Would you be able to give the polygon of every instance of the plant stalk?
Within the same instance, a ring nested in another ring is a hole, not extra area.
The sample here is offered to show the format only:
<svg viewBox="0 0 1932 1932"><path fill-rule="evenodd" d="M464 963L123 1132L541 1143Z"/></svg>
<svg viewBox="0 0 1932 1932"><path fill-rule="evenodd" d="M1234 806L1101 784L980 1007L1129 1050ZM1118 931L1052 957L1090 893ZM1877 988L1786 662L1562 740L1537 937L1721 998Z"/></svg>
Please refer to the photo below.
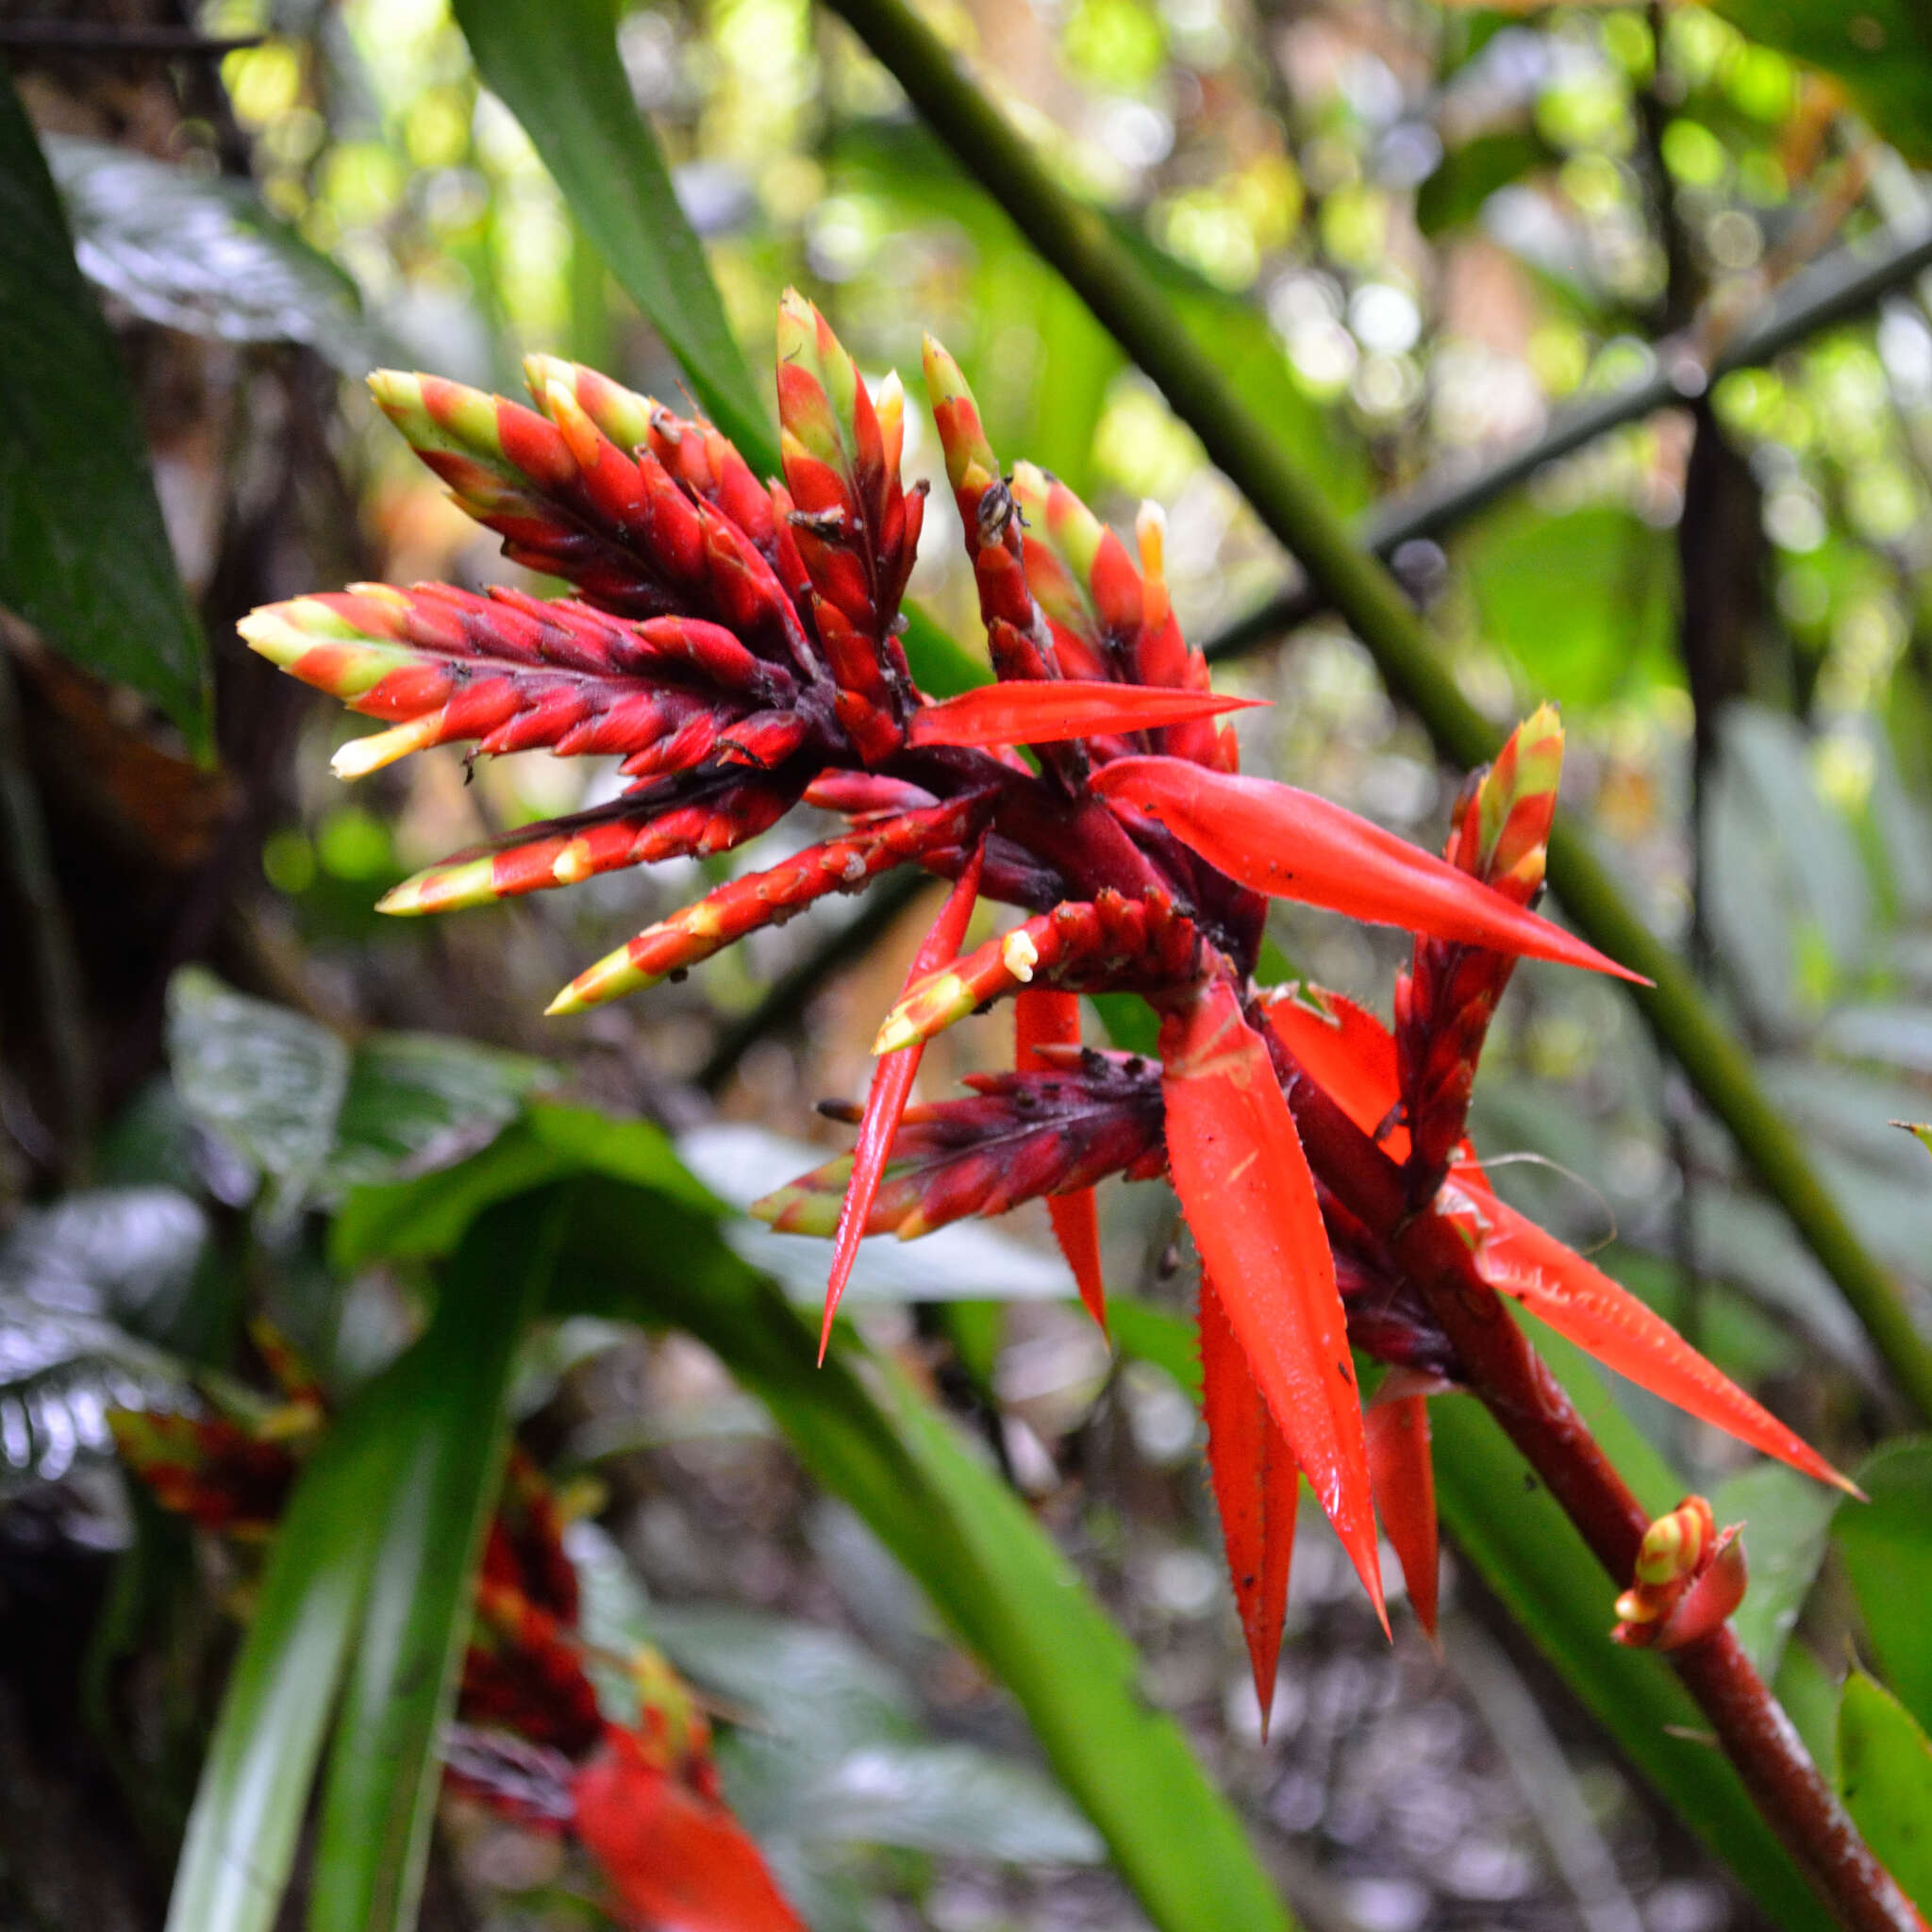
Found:
<svg viewBox="0 0 1932 1932"><path fill-rule="evenodd" d="M1158 288L1111 232L1104 214L1071 198L941 41L901 0L829 0L903 87L925 119L1163 393L1363 642L1390 688L1419 715L1444 758L1468 769L1493 758L1502 735L1467 701L1398 585L1375 558L1368 554L1189 333ZM1560 818L1549 842L1548 879L1578 928L1592 943L1657 982L1635 995L1652 1030L1730 1131L1742 1156L1840 1288L1918 1414L1932 1420L1932 1341L1920 1333L1890 1275L1863 1245L1759 1084L1746 1053L1669 949L1649 931L1579 833Z"/></svg>
<svg viewBox="0 0 1932 1932"><path fill-rule="evenodd" d="M1386 1239L1392 1257L1422 1292L1458 1357L1464 1377L1579 1530L1617 1589L1630 1581L1649 1518L1496 1291L1474 1274L1464 1239L1450 1222L1427 1210L1409 1212L1401 1170L1271 1038L1271 1045L1310 1165L1346 1208ZM1925 1932L1918 1914L1870 1849L1810 1758L1790 1721L1727 1626L1670 1657L1764 1817L1847 1932Z"/></svg>

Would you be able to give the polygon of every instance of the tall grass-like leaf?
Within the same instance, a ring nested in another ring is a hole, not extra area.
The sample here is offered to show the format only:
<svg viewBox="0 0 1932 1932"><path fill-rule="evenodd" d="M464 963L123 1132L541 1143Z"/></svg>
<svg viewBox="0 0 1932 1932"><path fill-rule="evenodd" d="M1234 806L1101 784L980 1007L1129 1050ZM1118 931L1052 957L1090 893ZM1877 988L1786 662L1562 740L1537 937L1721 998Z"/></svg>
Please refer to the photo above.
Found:
<svg viewBox="0 0 1932 1932"><path fill-rule="evenodd" d="M535 0L458 0L454 9L484 80L514 112L612 273L676 355L708 413L756 466L775 472L776 447L768 414L710 276L700 242L679 207L662 153L630 94L616 47L614 10L597 1L556 7Z"/></svg>
<svg viewBox="0 0 1932 1932"><path fill-rule="evenodd" d="M313 1775L347 1656L359 1624L372 1568L383 1533L382 1506L392 1491L412 1379L407 1357L358 1395L338 1418L297 1487L271 1553L253 1620L229 1682L198 1789L170 1905L167 1932L267 1932L276 1921Z"/></svg>
<svg viewBox="0 0 1932 1932"><path fill-rule="evenodd" d="M1018 1500L893 1371L874 1363L863 1379L841 1345L818 1369L811 1334L774 1286L740 1261L676 1186L661 1191L640 1174L612 1175L605 1148L626 1130L606 1121L606 1134L584 1133L569 1144L584 1178L571 1195L552 1306L687 1329L714 1351L783 1427L810 1474L855 1507L1024 1709L1058 1777L1101 1832L1120 1871L1160 1932L1290 1932L1291 1922L1247 1842L1240 1821L1206 1775L1175 1724L1143 1699L1139 1657ZM362 1222L361 1252L432 1252L450 1241L475 1203L514 1187L513 1167L552 1178L558 1167L525 1164L513 1132L464 1169L389 1191L384 1214ZM551 1135L551 1154L560 1155L565 1137Z"/></svg>
<svg viewBox="0 0 1932 1932"><path fill-rule="evenodd" d="M555 1199L539 1194L502 1204L478 1218L442 1276L436 1318L409 1359L413 1389L382 1527L358 1649L331 1753L308 1922L313 1932L371 1932L413 1926L441 1772L435 1737L450 1709L470 1623L472 1581L505 1450L504 1406L516 1343L542 1293L558 1232Z"/></svg>
<svg viewBox="0 0 1932 1932"><path fill-rule="evenodd" d="M111 333L75 262L74 244L42 153L4 65L0 60L0 601L39 629L52 648L102 677L128 685L166 711L199 755L210 749L208 649L178 577L151 476L136 403Z"/></svg>

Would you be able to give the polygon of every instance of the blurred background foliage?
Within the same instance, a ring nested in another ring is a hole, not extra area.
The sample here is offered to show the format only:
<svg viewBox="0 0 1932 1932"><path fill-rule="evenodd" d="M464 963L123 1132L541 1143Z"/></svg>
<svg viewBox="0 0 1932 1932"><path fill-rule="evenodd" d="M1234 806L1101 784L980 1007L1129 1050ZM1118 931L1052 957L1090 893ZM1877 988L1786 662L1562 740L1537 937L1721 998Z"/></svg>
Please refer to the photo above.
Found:
<svg viewBox="0 0 1932 1932"><path fill-rule="evenodd" d="M383 922L369 909L407 872L507 827L598 802L615 775L590 761L425 756L345 792L326 755L354 727L246 655L232 631L255 603L360 578L519 580L378 417L358 379L380 361L516 392L527 351L560 352L677 399L687 391L441 0L0 6L0 42L72 230L29 233L30 138L10 136L0 203L0 501L93 532L58 571L22 517L0 532L0 1914L10 1924L158 1924L234 1633L242 1582L114 1474L109 1404L250 1399L243 1311L265 1308L339 1392L376 1377L423 1329L437 1268L488 1191L492 1159L546 1181L592 1170L702 1232L608 1291L588 1248L512 1376L520 1437L559 1476L588 1486L574 1547L613 1618L643 1628L741 1719L724 1746L727 1788L816 1927L1123 1927L1157 1894L1043 1782L1005 1679L1091 1811L1024 1660L995 1655L996 1567L954 1572L897 1524L884 1479L813 1463L813 1427L891 1441L958 1522L1006 1523L1004 1485L1139 1647L1097 1665L1094 1709L1170 1712L1247 1826L1262 1866L1306 1924L1389 1932L1457 1925L1711 1932L1764 1922L1769 1883L1688 1812L1696 1744L1669 1743L1649 1659L1608 1657L1579 1571L1574 1629L1539 1596L1557 1531L1517 1503L1520 1470L1463 1417L1443 1426L1453 1560L1444 1653L1376 1638L1338 1551L1311 1525L1298 1556L1275 1731L1263 1745L1197 1467L1188 1292L1165 1191L1110 1188L1103 1205L1110 1280L1124 1297L1111 1357L1035 1217L879 1254L854 1279L863 1358L911 1379L882 1393L861 1375L812 1423L813 1386L748 1340L767 1280L812 1299L824 1282L817 1248L767 1236L729 1211L838 1142L810 1104L865 1080L874 1022L931 908L903 895L817 908L581 1023L534 1017L581 961L773 843L437 922ZM1506 723L1542 696L1565 705L1568 801L1658 933L1695 963L1921 1327L1932 1320L1932 1191L1924 1152L1888 1124L1932 1114L1932 290L1896 272L1876 298L1704 385L1766 304L1847 244L1897 258L1932 225L1920 159L1932 53L1904 5L1557 8L1532 13L1320 0L932 0L927 17L1055 173L1102 213L1334 509L1372 530L1434 491L1459 504L1393 550L1463 692ZM665 0L592 20L669 167L762 394L774 297L803 285L871 376L900 369L928 326L959 356L997 447L1051 468L1116 521L1165 505L1174 598L1191 635L1224 645L1231 688L1275 701L1241 721L1248 764L1324 791L1429 844L1458 779L1150 382L908 108L847 26L804 0ZM1831 1282L1608 984L1524 967L1498 1023L1474 1120L1490 1164L1525 1208L1591 1247L1846 1468L1914 1420ZM1696 1486L1750 1522L1749 1639L1827 1760L1849 1646L1931 1722L1932 1466L1923 1444L1892 1439L1868 1513L1825 1500L1622 1385L1575 1368L1647 1502ZM516 1926L595 1922L552 1847L450 1804L429 1869L425 1923ZM1366 993L1403 944L1316 914L1277 908L1274 938L1294 972ZM980 652L970 573L935 495L913 594L971 652ZM1649 407L1490 489L1486 468L1644 382ZM924 1091L1008 1051L1000 1017L969 1023L931 1049ZM937 441L908 411L908 471L928 475ZM952 1410L965 1435L927 1441L922 1401Z"/></svg>

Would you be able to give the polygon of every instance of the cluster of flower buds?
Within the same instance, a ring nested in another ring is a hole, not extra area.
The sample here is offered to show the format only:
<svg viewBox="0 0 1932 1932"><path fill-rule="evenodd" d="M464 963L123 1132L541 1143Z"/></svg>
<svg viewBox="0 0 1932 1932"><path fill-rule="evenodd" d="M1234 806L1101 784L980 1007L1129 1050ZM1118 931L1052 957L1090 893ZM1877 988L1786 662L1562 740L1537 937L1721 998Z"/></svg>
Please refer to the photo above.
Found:
<svg viewBox="0 0 1932 1932"><path fill-rule="evenodd" d="M513 1447L488 1529L445 1762L451 1785L541 1831L572 1833L600 1870L618 1923L647 1932L670 1924L747 1932L803 1932L754 1844L724 1802L703 1708L664 1659L649 1648L618 1659L640 1693L635 1725L608 1722L587 1667L593 1654L580 1634L578 1575L563 1546L563 1510L534 1463ZM251 1333L285 1396L281 1407L251 1417L113 1409L108 1419L124 1460L164 1507L237 1541L257 1542L272 1534L288 1495L327 1424L321 1389L279 1334L258 1322Z"/></svg>
<svg viewBox="0 0 1932 1932"><path fill-rule="evenodd" d="M1393 1254L1402 1221L1443 1215L1473 1259L1474 1291L1509 1293L1619 1369L1769 1452L1830 1479L1826 1465L1619 1287L1496 1200L1461 1137L1470 1087L1491 1013L1519 956L1633 976L1534 911L1561 754L1555 714L1540 710L1458 805L1446 858L1424 852L1314 794L1238 774L1235 738L1168 598L1159 512L1138 517L1135 554L1059 481L1024 463L1004 474L958 365L928 340L923 370L985 625L993 685L936 704L916 689L898 634L923 498L899 481L904 400L895 376L872 392L817 311L788 293L777 322L782 477L758 482L724 439L590 373L539 358L528 366L533 409L418 376L378 376L375 392L415 447L516 559L568 579L574 598L368 589L271 607L242 625L258 649L389 726L337 759L351 774L432 741L617 754L633 782L616 802L429 869L383 901L395 913L473 904L678 853L726 851L803 801L844 815L846 831L663 920L575 980L552 1009L572 1012L658 980L824 894L917 865L953 887L883 1027L854 1154L773 1195L763 1208L779 1225L834 1236L824 1334L865 1233L911 1233L1043 1197L1084 1300L1105 1318L1093 1183L1167 1171L1198 1247L1209 1458L1259 1693L1271 1695L1299 1483L1306 1477L1381 1613L1378 1508L1425 1620L1433 1619L1435 1529L1424 1396L1457 1375L1456 1355ZM1338 995L1254 985L1268 900L1284 896L1417 935L1393 1033ZM967 1013L1012 996L1016 1066L959 1101L907 1111L924 1042ZM1295 1114L1313 1091L1369 1138L1368 1158L1404 1166L1402 1214L1372 1227L1341 1204L1347 1189L1305 1151ZM1079 1053L1081 992L1137 992L1159 1015L1159 1066ZM967 950L981 897L1024 915ZM1392 1365L1364 1416L1353 1350Z"/></svg>

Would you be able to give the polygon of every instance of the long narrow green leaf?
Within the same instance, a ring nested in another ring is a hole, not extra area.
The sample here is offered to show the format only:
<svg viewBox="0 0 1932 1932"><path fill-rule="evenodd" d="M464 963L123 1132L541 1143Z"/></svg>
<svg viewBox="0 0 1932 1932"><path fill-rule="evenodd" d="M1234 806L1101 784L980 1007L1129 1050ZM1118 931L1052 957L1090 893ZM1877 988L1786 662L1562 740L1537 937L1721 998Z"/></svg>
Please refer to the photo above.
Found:
<svg viewBox="0 0 1932 1932"><path fill-rule="evenodd" d="M1138 1655L1015 1497L891 1368L850 1362L838 1353L821 1371L808 1329L773 1286L749 1271L696 1288L683 1269L658 1259L656 1212L650 1196L602 1181L585 1181L573 1201L558 1278L571 1284L573 1306L687 1329L710 1347L772 1411L812 1475L856 1508L1024 1707L1056 1772L1105 1837L1117 1866L1162 1932L1266 1932L1291 1924L1235 1815L1205 1774L1174 1723L1143 1700Z"/></svg>
<svg viewBox="0 0 1932 1932"><path fill-rule="evenodd" d="M702 404L757 468L776 469L776 444L763 402L734 336L697 238L679 208L669 171L655 138L631 97L616 48L614 10L601 0L457 0L455 11L484 81L514 112L608 266L681 361Z"/></svg>
<svg viewBox="0 0 1932 1932"><path fill-rule="evenodd" d="M200 1781L171 1902L166 1932L266 1932L275 1922L327 1722L361 1611L383 1524L382 1503L392 1492L400 1417L407 1414L407 1357L358 1395L335 1422L296 1489L269 1558L255 1615L225 1695L214 1739Z"/></svg>
<svg viewBox="0 0 1932 1932"><path fill-rule="evenodd" d="M711 1347L774 1415L813 1476L856 1507L1023 1706L1061 1780L1100 1830L1123 1874L1162 1932L1287 1932L1291 1923L1247 1843L1240 1822L1204 1774L1176 1725L1141 1697L1138 1656L1022 1505L899 1380L880 1371L869 1384L849 1360L841 1336L826 1367L817 1368L811 1334L776 1289L731 1253L709 1218L693 1210L682 1188L660 1190L624 1161L603 1162L610 1135L576 1137L572 1149L593 1173L572 1190L552 1305L687 1329ZM471 1163L395 1191L360 1222L363 1251L432 1252L456 1238L462 1217L540 1170L527 1157L527 1135L516 1129Z"/></svg>
<svg viewBox="0 0 1932 1932"><path fill-rule="evenodd" d="M104 678L126 684L158 705L179 725L199 756L209 750L209 672L206 644L179 581L153 483L136 403L111 333L75 262L74 244L42 153L4 64L0 59L0 601L36 627L54 649Z"/></svg>
<svg viewBox="0 0 1932 1932"><path fill-rule="evenodd" d="M557 1236L557 1197L539 1193L497 1206L477 1218L441 1278L435 1320L410 1357L413 1397L407 1413L360 1637L331 1755L308 1918L313 1932L404 1932L414 1924L440 1775L435 1736L450 1711L469 1628L474 1574L506 1449L504 1406L517 1341L542 1296Z"/></svg>

